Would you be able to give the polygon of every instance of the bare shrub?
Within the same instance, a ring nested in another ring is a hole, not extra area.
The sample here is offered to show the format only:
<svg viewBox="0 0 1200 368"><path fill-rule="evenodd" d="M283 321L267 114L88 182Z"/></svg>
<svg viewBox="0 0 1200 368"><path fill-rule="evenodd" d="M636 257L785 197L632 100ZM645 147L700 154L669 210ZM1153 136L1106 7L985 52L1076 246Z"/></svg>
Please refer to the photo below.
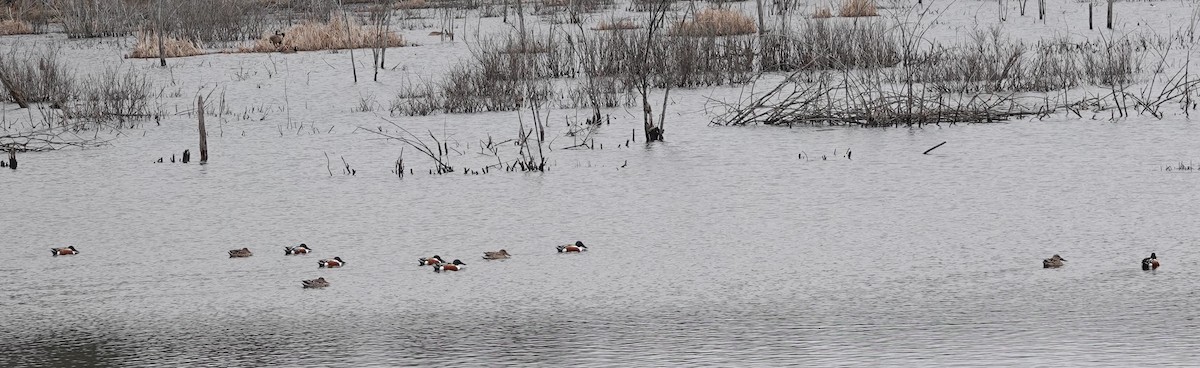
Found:
<svg viewBox="0 0 1200 368"><path fill-rule="evenodd" d="M844 0L839 11L839 15L842 17L854 17L877 16L877 8L874 0Z"/></svg>
<svg viewBox="0 0 1200 368"><path fill-rule="evenodd" d="M392 32L385 32L381 35L379 30L372 27L359 25L357 21L350 19L348 25L346 18L336 15L329 23L307 22L287 28L279 46L271 41L272 34L266 34L249 46L239 48L237 52L272 52L288 50L295 51L305 51L376 47L382 42L388 47L397 47L404 46L404 41L401 36Z"/></svg>
<svg viewBox="0 0 1200 368"><path fill-rule="evenodd" d="M754 19L740 12L729 9L718 9L708 8L695 13L691 21L684 20L676 23L672 28L669 34L683 36L720 36L752 34L757 32Z"/></svg>
<svg viewBox="0 0 1200 368"><path fill-rule="evenodd" d="M189 40L176 38L169 36L165 36L163 40L164 57L181 57L201 55L205 52L197 46L195 42ZM158 35L152 32L139 31L137 35L137 40L133 50L129 56L131 58L159 58Z"/></svg>

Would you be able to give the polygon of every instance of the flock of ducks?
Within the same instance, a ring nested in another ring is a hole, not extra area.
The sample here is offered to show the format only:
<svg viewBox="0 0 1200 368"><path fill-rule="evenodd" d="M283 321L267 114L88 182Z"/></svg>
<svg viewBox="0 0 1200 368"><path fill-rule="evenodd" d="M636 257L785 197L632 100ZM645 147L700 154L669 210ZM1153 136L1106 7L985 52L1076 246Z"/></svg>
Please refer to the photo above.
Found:
<svg viewBox="0 0 1200 368"><path fill-rule="evenodd" d="M458 259L447 262L438 255L418 259L418 266L432 266L434 271L439 273L445 271L461 271L467 265ZM570 253L587 251L587 247L579 240L572 244L561 245L556 248L559 253ZM347 263L338 256L328 259L322 259L318 261L318 268L341 268ZM303 288L323 288L331 285L323 276L319 278L301 281ZM285 247L285 255L302 255L311 253L312 249L304 243L294 247ZM488 260L498 260L511 258L509 254L504 248L500 250L484 252L483 259ZM228 250L229 258L241 258L253 256L252 251L247 248ZM73 246L62 248L51 248L53 256L78 254L80 252Z"/></svg>
<svg viewBox="0 0 1200 368"><path fill-rule="evenodd" d="M418 266L432 266L434 272L453 271L460 271L465 269L466 264L457 258L448 263L438 255L433 256L418 259ZM579 240L572 244L560 245L556 247L559 253L570 253L587 251L588 247ZM339 268L344 266L347 262L336 256L329 259L322 259L318 261L318 268ZM1052 257L1043 260L1043 268L1058 268L1064 266L1067 260L1055 253ZM1148 257L1141 260L1141 270L1155 270L1161 265L1154 252ZM503 248L498 251L489 251L484 253L482 258L486 260L500 260L510 258L510 254ZM321 288L329 286L329 282L321 277L316 279L302 280L302 287L307 288ZM300 255L312 253L311 248L305 244L293 247L285 247L285 255ZM62 248L51 248L53 256L78 254L80 252L73 246ZM230 258L250 257L254 254L247 248L228 250Z"/></svg>
<svg viewBox="0 0 1200 368"><path fill-rule="evenodd" d="M1154 270L1160 267L1160 263L1155 253L1151 253L1149 257L1142 259L1141 264L1142 270ZM1058 268L1064 266L1065 259L1056 254L1051 257L1043 260L1043 268Z"/></svg>

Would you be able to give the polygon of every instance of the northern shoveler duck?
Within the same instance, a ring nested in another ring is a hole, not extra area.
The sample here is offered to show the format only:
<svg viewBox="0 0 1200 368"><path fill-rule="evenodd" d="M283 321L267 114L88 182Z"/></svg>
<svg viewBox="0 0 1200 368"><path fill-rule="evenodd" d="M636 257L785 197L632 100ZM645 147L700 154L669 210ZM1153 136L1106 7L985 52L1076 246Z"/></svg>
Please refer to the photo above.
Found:
<svg viewBox="0 0 1200 368"><path fill-rule="evenodd" d="M1152 253L1149 257L1142 259L1141 266L1143 270L1148 270L1157 269L1160 265L1155 253Z"/></svg>
<svg viewBox="0 0 1200 368"><path fill-rule="evenodd" d="M1062 258L1057 254L1056 254L1051 257L1043 260L1043 264L1044 268L1055 268L1062 267L1066 260Z"/></svg>
<svg viewBox="0 0 1200 368"><path fill-rule="evenodd" d="M52 252L53 256L66 255L74 255L80 253L72 246L64 248L52 248Z"/></svg>
<svg viewBox="0 0 1200 368"><path fill-rule="evenodd" d="M306 280L302 280L303 288L321 288L329 286L329 283L322 277L316 279Z"/></svg>
<svg viewBox="0 0 1200 368"><path fill-rule="evenodd" d="M506 259L510 257L508 252L502 248L501 250L494 252L484 252L483 258L489 260Z"/></svg>
<svg viewBox="0 0 1200 368"><path fill-rule="evenodd" d="M459 271L464 269L466 264L457 259L450 263L442 263L433 265L435 272L448 271Z"/></svg>
<svg viewBox="0 0 1200 368"><path fill-rule="evenodd" d="M419 258L418 263L419 261L419 266L430 265L436 265L446 263L439 255L434 255L436 256L425 258Z"/></svg>
<svg viewBox="0 0 1200 368"><path fill-rule="evenodd" d="M558 252L562 253L565 252L580 252L587 251L587 247L580 241L577 241L573 244L561 245L557 247Z"/></svg>
<svg viewBox="0 0 1200 368"><path fill-rule="evenodd" d="M230 258L241 257L247 257L252 256L252 252L247 248L243 248L241 249L230 250L229 252Z"/></svg>
<svg viewBox="0 0 1200 368"><path fill-rule="evenodd" d="M285 247L285 255L292 255L307 254L312 251L307 245L302 243L298 246L294 247Z"/></svg>
<svg viewBox="0 0 1200 368"><path fill-rule="evenodd" d="M335 257L331 259L318 260L319 268L336 268L344 266L346 262L339 257Z"/></svg>

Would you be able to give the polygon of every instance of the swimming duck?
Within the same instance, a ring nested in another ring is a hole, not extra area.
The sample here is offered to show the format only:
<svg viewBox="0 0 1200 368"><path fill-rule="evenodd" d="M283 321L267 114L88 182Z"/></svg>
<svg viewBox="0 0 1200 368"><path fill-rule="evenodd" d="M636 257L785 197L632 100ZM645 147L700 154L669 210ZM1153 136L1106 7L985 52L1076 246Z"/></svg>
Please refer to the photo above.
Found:
<svg viewBox="0 0 1200 368"><path fill-rule="evenodd" d="M252 256L252 252L247 248L243 248L241 249L230 250L229 252L230 258L241 257L247 257Z"/></svg>
<svg viewBox="0 0 1200 368"><path fill-rule="evenodd" d="M307 245L302 243L301 245L294 247L285 247L285 255L292 255L307 254L312 251Z"/></svg>
<svg viewBox="0 0 1200 368"><path fill-rule="evenodd" d="M1155 253L1152 253L1149 258L1144 258L1141 263L1142 270L1148 270L1157 269L1160 265L1159 261L1158 261Z"/></svg>
<svg viewBox="0 0 1200 368"><path fill-rule="evenodd" d="M509 254L506 250L502 249L495 252L484 252L483 258L489 260L505 259L510 258Z"/></svg>
<svg viewBox="0 0 1200 368"><path fill-rule="evenodd" d="M319 268L338 268L343 266L346 262L339 257L335 257L331 259L318 260Z"/></svg>
<svg viewBox="0 0 1200 368"><path fill-rule="evenodd" d="M565 252L582 252L587 250L587 248L581 241L577 241L573 244L561 245L557 247L558 252L562 253Z"/></svg>
<svg viewBox="0 0 1200 368"><path fill-rule="evenodd" d="M329 283L322 277L316 279L306 280L302 280L303 288L321 288L329 286Z"/></svg>
<svg viewBox="0 0 1200 368"><path fill-rule="evenodd" d="M436 256L425 258L419 258L418 263L419 261L419 266L430 265L435 265L439 264L446 263L439 255L434 255Z"/></svg>
<svg viewBox="0 0 1200 368"><path fill-rule="evenodd" d="M1066 259L1061 258L1057 253L1050 258L1043 260L1043 264L1044 268L1055 268L1062 267Z"/></svg>
<svg viewBox="0 0 1200 368"><path fill-rule="evenodd" d="M466 264L457 259L450 263L442 263L433 265L435 272L448 271L459 271L464 269Z"/></svg>
<svg viewBox="0 0 1200 368"><path fill-rule="evenodd" d="M53 256L66 255L74 255L80 253L72 246L64 248L52 248L52 252Z"/></svg>

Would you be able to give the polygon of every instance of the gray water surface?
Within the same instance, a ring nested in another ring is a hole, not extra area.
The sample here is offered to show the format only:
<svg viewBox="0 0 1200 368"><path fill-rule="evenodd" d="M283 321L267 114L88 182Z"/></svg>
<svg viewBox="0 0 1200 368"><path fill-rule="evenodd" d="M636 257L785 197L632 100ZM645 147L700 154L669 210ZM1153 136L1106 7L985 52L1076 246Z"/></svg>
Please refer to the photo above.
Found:
<svg viewBox="0 0 1200 368"><path fill-rule="evenodd" d="M23 155L20 171L1 170L5 262L0 265L0 366L185 366L608 365L1060 365L1195 364L1200 361L1195 283L1200 252L1196 250L1200 174L1165 172L1163 166L1200 157L1196 124L1179 121L1052 121L907 129L711 127L686 115L669 127L667 143L614 148L629 134L628 125L600 131L605 150L554 150L551 171L539 175L503 172L477 176L416 174L399 179L387 172L399 151L399 143L373 140L363 132L275 136L273 127L211 137L213 156L209 165L151 164L151 160L193 144L194 131L181 125L147 128L147 137L126 137L110 147ZM415 260L435 254L469 263L463 272L435 274ZM354 164L359 174L328 176L323 153ZM556 254L554 246L579 239L590 245L587 254ZM324 276L333 285L323 290L302 290L299 280ZM283 256L283 247L304 242L316 251L309 256ZM317 269L316 260L337 255L348 261L342 269ZM1069 260L1063 269L1041 269L1040 260L1056 253ZM1137 263L1155 251L1165 266L1143 273ZM514 256L508 261L482 261L481 252L505 248ZM77 256L51 257L48 248L70 245L82 250ZM251 247L254 257L229 260L226 250ZM410 157L408 166L425 171L429 164ZM944 140L950 142L925 156L920 152Z"/></svg>

